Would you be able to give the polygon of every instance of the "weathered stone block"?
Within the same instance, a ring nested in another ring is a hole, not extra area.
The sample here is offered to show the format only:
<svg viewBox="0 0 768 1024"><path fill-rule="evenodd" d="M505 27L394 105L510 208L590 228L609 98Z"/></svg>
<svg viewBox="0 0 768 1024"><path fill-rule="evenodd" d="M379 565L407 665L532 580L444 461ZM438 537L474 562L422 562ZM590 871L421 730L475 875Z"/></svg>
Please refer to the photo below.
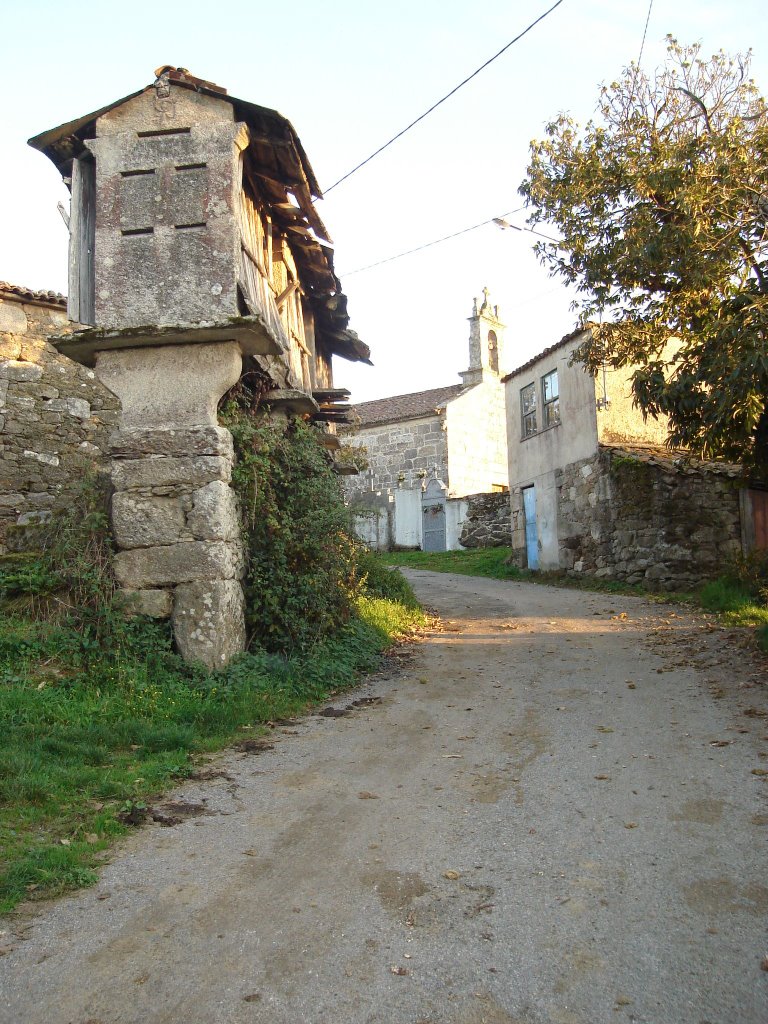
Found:
<svg viewBox="0 0 768 1024"><path fill-rule="evenodd" d="M122 586L131 589L141 589L159 587L202 580L238 579L242 571L242 556L238 545L222 542L188 541L169 545L120 551L115 557L115 576Z"/></svg>
<svg viewBox="0 0 768 1024"><path fill-rule="evenodd" d="M185 529L185 520L184 513L178 501L172 498L150 497L141 497L129 492L117 492L112 499L112 526L115 539L122 548L130 549L172 544L180 541Z"/></svg>
<svg viewBox="0 0 768 1024"><path fill-rule="evenodd" d="M139 428L117 431L110 439L110 451L112 455L121 458L137 458L149 455L159 455L168 457L201 456L221 456L233 460L233 446L232 435L227 429L216 426L201 426L184 429L143 429Z"/></svg>
<svg viewBox="0 0 768 1024"><path fill-rule="evenodd" d="M242 367L242 356L237 341L206 344L176 345L99 352L97 358L97 374L107 387L118 396L122 404L121 429L156 427L217 426L217 401L239 378Z"/></svg>
<svg viewBox="0 0 768 1024"><path fill-rule="evenodd" d="M22 350L22 339L10 334L0 334L0 360L19 360Z"/></svg>
<svg viewBox="0 0 768 1024"><path fill-rule="evenodd" d="M243 592L238 580L221 580L186 584L176 588L172 618L175 640L180 653L188 661L200 661L212 670L223 668L232 657L244 650L246 642Z"/></svg>
<svg viewBox="0 0 768 1024"><path fill-rule="evenodd" d="M90 404L83 399L70 397L68 398L54 398L45 402L44 409L55 412L63 412L77 419L86 420L90 418L91 412Z"/></svg>
<svg viewBox="0 0 768 1024"><path fill-rule="evenodd" d="M182 457L159 457L130 460L117 460L113 463L112 474L113 483L117 491L168 486L172 485L198 489L213 480L229 480L231 473L231 460L220 456Z"/></svg>
<svg viewBox="0 0 768 1024"><path fill-rule="evenodd" d="M20 382L35 381L40 380L43 374L43 369L41 365L12 359L0 361L0 376L10 381Z"/></svg>
<svg viewBox="0 0 768 1024"><path fill-rule="evenodd" d="M31 459L48 466L55 467L59 465L60 461L58 455L42 452L36 452L29 450L24 450L23 454L25 458Z"/></svg>
<svg viewBox="0 0 768 1024"><path fill-rule="evenodd" d="M30 511L23 513L17 518L16 525L20 527L33 526L39 526L50 520L51 516L51 511Z"/></svg>
<svg viewBox="0 0 768 1024"><path fill-rule="evenodd" d="M5 332L13 334L24 334L28 329L28 323L26 315L21 305L15 302L5 302L0 302L0 332Z"/></svg>
<svg viewBox="0 0 768 1024"><path fill-rule="evenodd" d="M125 601L127 610L129 614L146 616L161 619L170 617L173 604L173 594L172 590L155 589L135 590L125 589L118 592Z"/></svg>
<svg viewBox="0 0 768 1024"><path fill-rule="evenodd" d="M220 540L225 541L234 540L239 536L240 526L236 495L224 481L216 480L197 490L192 494L193 506L187 517L187 527L195 538L203 540Z"/></svg>

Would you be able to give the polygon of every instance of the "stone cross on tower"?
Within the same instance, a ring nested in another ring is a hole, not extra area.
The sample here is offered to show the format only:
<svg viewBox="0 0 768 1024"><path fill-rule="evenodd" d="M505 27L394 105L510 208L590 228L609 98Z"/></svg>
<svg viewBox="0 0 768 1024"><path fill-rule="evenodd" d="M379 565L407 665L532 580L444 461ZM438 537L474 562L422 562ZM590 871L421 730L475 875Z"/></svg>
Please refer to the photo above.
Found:
<svg viewBox="0 0 768 1024"><path fill-rule="evenodd" d="M476 297L473 302L473 312L469 320L470 325L469 348L469 369L459 373L465 385L476 384L490 376L499 378L502 348L505 326L499 318L499 307L491 304L489 291L486 286L482 292L482 302Z"/></svg>

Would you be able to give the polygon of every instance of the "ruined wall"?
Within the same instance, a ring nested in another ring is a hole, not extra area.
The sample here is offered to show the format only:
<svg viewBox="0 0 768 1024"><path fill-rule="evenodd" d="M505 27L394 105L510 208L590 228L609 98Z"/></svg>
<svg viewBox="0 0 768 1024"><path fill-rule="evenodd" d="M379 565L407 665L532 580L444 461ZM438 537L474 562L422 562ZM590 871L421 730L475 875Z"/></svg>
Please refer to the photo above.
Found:
<svg viewBox="0 0 768 1024"><path fill-rule="evenodd" d="M400 486L404 488L419 487L431 468L436 467L438 477L448 484L448 464L447 443L442 418L437 416L430 416L390 424L376 425L369 428L361 428L358 433L344 437L344 442L354 446L365 445L370 469L374 475L376 491L396 490ZM357 493L370 489L366 470L358 476L345 479L345 490L352 500Z"/></svg>
<svg viewBox="0 0 768 1024"><path fill-rule="evenodd" d="M480 493L466 496L467 508L459 541L463 548L484 548L512 545L510 502L510 495L506 493Z"/></svg>
<svg viewBox="0 0 768 1024"><path fill-rule="evenodd" d="M569 574L610 578L663 590L688 589L720 574L730 558L741 552L741 535L738 486L728 476L667 462L660 466L604 449L596 456L570 465L557 472L560 565Z"/></svg>
<svg viewBox="0 0 768 1024"><path fill-rule="evenodd" d="M0 290L0 554L29 544L29 525L46 518L52 510L65 505L88 465L103 464L107 441L117 419L119 403L90 370L59 354L45 339L47 335L64 331L68 325L63 301L37 301L33 294L18 288L18 296Z"/></svg>

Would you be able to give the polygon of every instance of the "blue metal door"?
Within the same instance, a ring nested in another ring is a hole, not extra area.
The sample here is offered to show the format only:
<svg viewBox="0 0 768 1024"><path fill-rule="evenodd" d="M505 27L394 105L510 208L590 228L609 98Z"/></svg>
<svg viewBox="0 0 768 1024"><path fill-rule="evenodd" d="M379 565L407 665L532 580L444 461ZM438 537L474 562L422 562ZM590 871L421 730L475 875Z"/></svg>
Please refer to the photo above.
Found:
<svg viewBox="0 0 768 1024"><path fill-rule="evenodd" d="M527 560L528 569L538 569L539 565L537 529L536 524L536 502L534 485L523 489L524 518Z"/></svg>

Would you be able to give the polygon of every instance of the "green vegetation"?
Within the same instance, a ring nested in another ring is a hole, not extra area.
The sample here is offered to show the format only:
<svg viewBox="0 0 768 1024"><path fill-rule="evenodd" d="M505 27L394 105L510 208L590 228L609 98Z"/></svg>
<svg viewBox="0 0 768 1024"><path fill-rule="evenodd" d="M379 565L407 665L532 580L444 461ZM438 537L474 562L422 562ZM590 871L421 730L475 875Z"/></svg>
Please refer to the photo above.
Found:
<svg viewBox="0 0 768 1024"><path fill-rule="evenodd" d="M5 617L0 625L0 714L4 738L0 753L0 841L4 867L0 875L0 912L6 912L30 893L50 895L93 881L101 853L127 827L120 820L125 811L148 804L162 790L194 770L195 755L228 745L240 729L256 729L274 720L293 716L355 682L360 673L371 670L394 637L407 635L424 620L419 610L378 597L359 597L356 615L334 637L316 645L311 652L291 657L254 650L233 661L226 670L211 675L186 664L173 652L169 629L145 621L126 624L120 644L95 654L73 626Z"/></svg>
<svg viewBox="0 0 768 1024"><path fill-rule="evenodd" d="M510 547L497 547L493 548L438 552L404 551L385 553L379 556L384 564L392 566L402 566L441 572L450 572L465 575L486 577L495 579L512 580L534 579L533 574L528 571L506 564L512 552Z"/></svg>
<svg viewBox="0 0 768 1024"><path fill-rule="evenodd" d="M357 544L350 535L348 511L344 505L339 480L314 428L296 419L282 425L251 409L254 397L243 385L223 409L222 421L233 434L237 456L232 482L240 500L247 565L245 583L247 625L250 638L256 636L267 649L286 653L307 649L348 622L353 612L357 581L356 560Z"/></svg>
<svg viewBox="0 0 768 1024"><path fill-rule="evenodd" d="M768 651L768 552L755 552L751 556L739 560L726 575L705 585L700 592L700 601L704 608L720 613L728 624L744 627L757 627L757 640L762 649Z"/></svg>
<svg viewBox="0 0 768 1024"><path fill-rule="evenodd" d="M38 535L40 552L0 559L0 830L0 913L8 912L24 898L53 895L95 881L97 868L113 839L141 820L164 789L193 772L200 755L265 730L273 722L296 715L345 688L376 665L385 647L421 626L425 619L405 578L374 563L344 534L338 511L338 488L315 437L300 423L278 433L258 423L252 427L259 444L239 480L252 484L257 478L262 491L246 507L252 526L249 566L250 626L255 633L260 613L269 627L266 646L253 640L250 649L216 674L186 663L174 652L169 625L126 616L115 594L104 492L97 479L86 478L79 498ZM259 552L252 537L259 536L271 550ZM265 468L268 459L280 464L270 478ZM297 488L294 477L305 473L309 476Z"/></svg>
<svg viewBox="0 0 768 1024"><path fill-rule="evenodd" d="M730 57L720 51L705 60L700 45L683 46L669 36L667 63L650 75L633 63L616 82L601 87L595 118L582 129L566 114L561 114L546 128L546 138L531 144L531 162L520 190L532 210L528 223L554 225L559 240L538 242L536 252L551 272L576 287L575 306L582 323L600 323L578 354L594 373L604 366L633 367L634 398L646 415L667 416L671 443L707 458L722 457L764 473L768 467L768 360L765 355L768 317L768 106L750 77L751 53ZM671 337L680 342L673 350L665 348Z"/></svg>

